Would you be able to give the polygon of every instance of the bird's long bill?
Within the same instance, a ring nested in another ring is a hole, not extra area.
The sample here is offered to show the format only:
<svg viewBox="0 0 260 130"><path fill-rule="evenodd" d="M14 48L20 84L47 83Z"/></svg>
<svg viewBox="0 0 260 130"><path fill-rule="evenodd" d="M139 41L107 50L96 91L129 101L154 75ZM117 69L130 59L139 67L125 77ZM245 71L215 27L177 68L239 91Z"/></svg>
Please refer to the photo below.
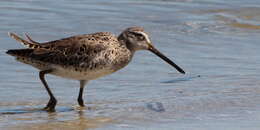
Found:
<svg viewBox="0 0 260 130"><path fill-rule="evenodd" d="M154 54L158 56L165 61L177 69L180 73L185 74L185 71L182 69L171 60L164 55L160 52L154 47L151 45L149 48L150 51L154 53Z"/></svg>

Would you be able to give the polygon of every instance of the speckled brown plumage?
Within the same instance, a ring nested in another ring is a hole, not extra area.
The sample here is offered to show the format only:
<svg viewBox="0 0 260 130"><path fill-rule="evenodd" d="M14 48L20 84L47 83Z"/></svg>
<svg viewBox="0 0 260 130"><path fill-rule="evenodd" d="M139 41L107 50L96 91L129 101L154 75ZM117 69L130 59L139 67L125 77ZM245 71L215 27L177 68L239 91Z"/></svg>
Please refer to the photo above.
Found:
<svg viewBox="0 0 260 130"><path fill-rule="evenodd" d="M9 50L7 53L17 57L18 60L24 63L29 64L41 70L54 69L53 74L64 77L68 78L77 79L82 79L79 77L74 77L69 75L60 75L56 70L56 66L57 68L70 69L82 73L86 73L90 71L97 71L101 69L105 69L111 73L123 67L130 61L132 56L131 52L127 49L125 45L119 42L115 36L110 33L106 32L99 32L99 33L80 35L53 41L44 43L32 42L33 41L30 37L30 41L23 40L14 34L10 33L10 35L28 47L28 49ZM98 78L100 76L91 78L92 79Z"/></svg>
<svg viewBox="0 0 260 130"><path fill-rule="evenodd" d="M57 102L55 98L50 90L44 77L45 74L51 74L67 78L79 80L80 82L80 90L78 98L78 102L80 106L84 106L82 96L84 85L89 81L112 73L126 66L131 60L135 52L139 50L148 50L152 52L176 68L179 72L184 73L184 71L169 59L157 50L152 44L147 34L142 27L131 27L123 31L118 37L108 32L101 32L90 34L78 35L58 40L42 43L34 41L33 39L26 34L27 40L25 40L16 35L12 33L9 33L10 36L27 47L26 49L16 49L8 50L7 54L11 55L17 58L18 61L34 66L40 70L39 76L49 95L50 99L48 103L45 108L45 110L52 111L54 110Z"/></svg>

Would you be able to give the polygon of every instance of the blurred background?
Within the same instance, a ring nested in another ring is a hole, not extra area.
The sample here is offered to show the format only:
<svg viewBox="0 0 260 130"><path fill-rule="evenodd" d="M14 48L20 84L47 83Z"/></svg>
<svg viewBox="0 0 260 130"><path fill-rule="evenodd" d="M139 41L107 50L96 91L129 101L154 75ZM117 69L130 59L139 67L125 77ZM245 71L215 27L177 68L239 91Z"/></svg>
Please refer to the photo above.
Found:
<svg viewBox="0 0 260 130"><path fill-rule="evenodd" d="M259 53L260 47L260 0L165 0L87 0L76 0L72 1L66 0L0 0L0 97L0 129L114 129L150 129L217 130L221 129L236 130L258 130L260 126L260 87L260 57ZM132 61L127 67L111 75L92 81L87 85L84 97L87 108L83 109L78 108L76 101L79 89L79 82L48 75L47 80L58 101L56 113L48 113L40 110L48 101L48 96L38 77L38 71L32 67L18 62L12 57L5 54L7 49L22 48L24 47L12 39L6 33L14 32L20 35L27 33L36 41L42 42L54 40L74 35L105 31L111 32L117 35L129 26L142 26L149 34L156 47L185 70L187 74L179 74L176 70L148 51L137 52Z"/></svg>

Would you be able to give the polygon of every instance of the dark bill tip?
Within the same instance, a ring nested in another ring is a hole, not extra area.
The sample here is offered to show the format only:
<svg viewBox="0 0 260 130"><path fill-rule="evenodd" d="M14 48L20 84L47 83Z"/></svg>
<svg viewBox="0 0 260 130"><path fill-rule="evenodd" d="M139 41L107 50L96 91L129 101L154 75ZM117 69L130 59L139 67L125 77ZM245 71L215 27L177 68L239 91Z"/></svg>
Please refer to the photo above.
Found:
<svg viewBox="0 0 260 130"><path fill-rule="evenodd" d="M183 74L185 74L185 71L177 65L171 60L164 55L155 48L152 46L147 50L149 50L154 53L154 54L158 56L165 61L171 65L178 71Z"/></svg>

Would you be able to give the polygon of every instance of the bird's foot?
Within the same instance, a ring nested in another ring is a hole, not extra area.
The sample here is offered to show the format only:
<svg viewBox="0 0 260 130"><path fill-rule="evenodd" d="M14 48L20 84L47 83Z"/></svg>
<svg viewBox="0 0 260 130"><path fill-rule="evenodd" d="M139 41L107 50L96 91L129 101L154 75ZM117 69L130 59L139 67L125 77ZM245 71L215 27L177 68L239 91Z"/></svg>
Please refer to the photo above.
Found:
<svg viewBox="0 0 260 130"><path fill-rule="evenodd" d="M57 100L55 98L51 98L46 106L46 108L45 106L43 110L50 112L55 112L55 107L57 103Z"/></svg>
<svg viewBox="0 0 260 130"><path fill-rule="evenodd" d="M47 106L43 108L44 111L51 112L55 112L55 107L47 107Z"/></svg>
<svg viewBox="0 0 260 130"><path fill-rule="evenodd" d="M85 106L84 103L83 99L80 99L79 97L78 102L78 103L80 107L84 107Z"/></svg>

